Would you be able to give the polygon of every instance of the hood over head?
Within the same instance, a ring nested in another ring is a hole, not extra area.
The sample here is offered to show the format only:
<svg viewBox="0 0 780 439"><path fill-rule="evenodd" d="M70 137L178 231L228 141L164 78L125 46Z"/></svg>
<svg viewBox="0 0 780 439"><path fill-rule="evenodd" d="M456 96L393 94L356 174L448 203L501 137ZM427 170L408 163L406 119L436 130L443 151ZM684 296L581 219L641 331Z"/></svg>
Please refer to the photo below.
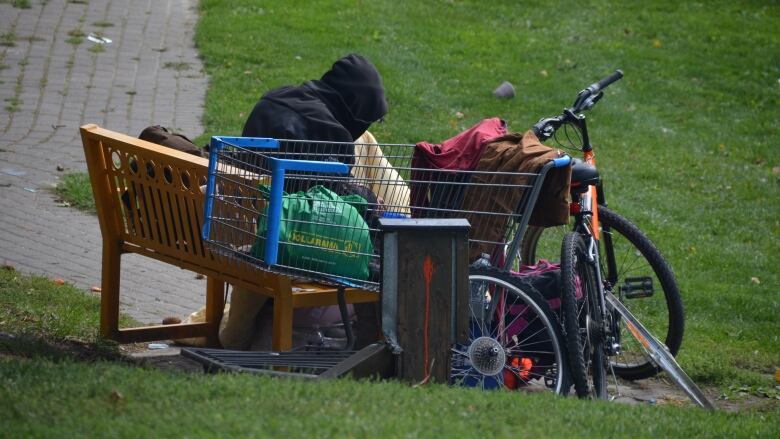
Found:
<svg viewBox="0 0 780 439"><path fill-rule="evenodd" d="M354 140L363 134L370 125L383 117L387 113L388 108L381 77L374 65L365 58L357 54L350 54L336 61L330 70L323 75L320 80L310 81L306 84L316 91L321 98L331 110L340 123L349 131Z"/></svg>

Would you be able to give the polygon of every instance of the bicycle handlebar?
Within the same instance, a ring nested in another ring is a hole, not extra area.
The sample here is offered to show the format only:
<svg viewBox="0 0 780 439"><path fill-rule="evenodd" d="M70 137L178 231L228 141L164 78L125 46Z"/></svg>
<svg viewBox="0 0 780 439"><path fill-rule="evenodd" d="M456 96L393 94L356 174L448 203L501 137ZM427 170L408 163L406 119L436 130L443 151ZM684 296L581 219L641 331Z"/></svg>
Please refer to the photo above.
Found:
<svg viewBox="0 0 780 439"><path fill-rule="evenodd" d="M592 95L596 94L613 83L619 80L623 77L623 73L619 68L617 70L607 77L602 79L595 83L590 85L587 89Z"/></svg>
<svg viewBox="0 0 780 439"><path fill-rule="evenodd" d="M618 69L609 76L600 80L592 84L585 89L579 92L577 98L572 107L572 111L579 113L593 107L603 95L602 90L623 77L623 72Z"/></svg>
<svg viewBox="0 0 780 439"><path fill-rule="evenodd" d="M617 69L610 75L592 84L578 93L577 98L571 108L566 108L561 115L554 117L542 119L534 125L532 129L540 140L545 140L552 136L559 127L565 123L569 123L577 119L576 115L591 108L600 100L603 95L603 90L610 85L619 80L624 76L622 70Z"/></svg>

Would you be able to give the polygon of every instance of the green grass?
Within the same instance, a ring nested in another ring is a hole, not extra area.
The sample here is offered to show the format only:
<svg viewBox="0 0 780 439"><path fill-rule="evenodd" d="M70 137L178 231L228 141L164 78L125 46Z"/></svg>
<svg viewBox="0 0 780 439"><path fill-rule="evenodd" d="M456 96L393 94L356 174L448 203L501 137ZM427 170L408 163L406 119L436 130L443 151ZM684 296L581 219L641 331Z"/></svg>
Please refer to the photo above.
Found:
<svg viewBox="0 0 780 439"><path fill-rule="evenodd" d="M81 172L77 172L64 175L54 191L66 202L70 205L82 210L90 212L95 212L95 204L90 181L88 174Z"/></svg>
<svg viewBox="0 0 780 439"><path fill-rule="evenodd" d="M687 309L686 334L679 360L697 382L731 388L775 386L771 376L780 365L777 317L780 313L780 272L776 255L780 245L780 132L780 56L776 42L780 6L759 2L576 2L496 2L460 1L398 2L324 1L303 6L290 2L203 0L196 38L210 81L204 118L205 132L195 143L201 144L211 135L237 135L257 98L271 88L319 77L339 57L354 50L371 58L382 72L390 106L387 122L371 129L382 142L442 141L485 117L500 116L515 130L524 130L543 116L557 114L586 85L621 67L627 76L608 90L604 99L588 116L601 170L606 182L611 207L639 225L655 242L675 270ZM516 85L517 98L497 101L489 93L505 79Z"/></svg>
<svg viewBox="0 0 780 439"><path fill-rule="evenodd" d="M105 28L114 26L114 23L113 23L109 21L104 21L100 20L102 21L97 21L92 23L93 26L101 27Z"/></svg>
<svg viewBox="0 0 780 439"><path fill-rule="evenodd" d="M4 102L7 102L6 106L4 107L7 112L12 113L19 111L21 104L23 103L19 98L15 97L10 97L12 98L8 98L4 99Z"/></svg>
<svg viewBox="0 0 780 439"><path fill-rule="evenodd" d="M99 303L96 297L68 285L58 285L45 278L24 276L10 269L1 269L0 276L0 422L6 437L157 437L306 436L391 437L402 436L447 437L517 436L518 432L536 437L597 436L663 437L693 435L697 437L728 436L770 437L780 426L780 419L774 409L744 413L708 412L690 407L656 406L635 406L562 398L548 394L518 394L433 385L415 388L396 381L376 382L345 380L319 382L274 379L252 375L208 375L156 370L106 359L116 358L116 347L101 341L96 332ZM74 360L68 351L58 352L56 346L73 335L101 354ZM5 333L27 334L28 338L8 337Z"/></svg>
<svg viewBox="0 0 780 439"><path fill-rule="evenodd" d="M599 164L607 184L610 206L638 224L657 243L677 274L687 309L687 332L679 358L683 366L699 383L768 385L780 361L777 318L780 313L780 272L775 255L780 247L780 174L772 168L780 165L778 121L780 117L780 55L775 47L780 7L759 2L609 2L494 2L488 7L480 1L378 2L331 1L302 6L295 3L203 0L196 41L210 79L204 120L206 132L197 143L212 135L237 135L256 100L271 88L319 77L336 59L350 52L359 52L371 59L382 73L390 107L385 123L371 128L381 142L441 141L485 117L501 116L514 130L523 131L543 116L557 114L584 86L622 67L626 77L607 91L605 99L588 115ZM506 79L516 85L517 98L497 101L490 92Z"/></svg>
<svg viewBox="0 0 780 439"><path fill-rule="evenodd" d="M16 42L16 37L15 33L11 32L4 32L6 33L0 34L0 46L7 47L15 47L16 45L15 40Z"/></svg>
<svg viewBox="0 0 780 439"><path fill-rule="evenodd" d="M180 373L167 373L105 363L35 362L20 360L0 360L0 407L7 422L4 431L10 437L48 436L57 437L77 435L135 437L247 437L302 437L314 434L318 437L497 437L531 436L536 437L683 437L771 437L778 429L778 417L771 413L712 413L690 408L615 405L605 402L588 402L545 395L518 395L507 392L488 392L435 385L417 388L396 382L361 382L346 380L318 383L293 380L278 380L246 375L191 376Z"/></svg>
<svg viewBox="0 0 780 439"><path fill-rule="evenodd" d="M68 337L73 337L90 342L98 342L100 300L98 296L88 294L67 283L59 285L50 279L36 276L26 276L4 266L0 271L0 332L6 332L29 335L52 340L62 340ZM132 322L124 316L121 325L126 326Z"/></svg>
<svg viewBox="0 0 780 439"><path fill-rule="evenodd" d="M180 71L189 70L191 67L190 63L184 62L166 62L163 66L163 68L170 69L177 71Z"/></svg>
<svg viewBox="0 0 780 439"><path fill-rule="evenodd" d="M0 4L11 4L13 7L21 9L27 9L31 8L31 5L29 0L0 0Z"/></svg>
<svg viewBox="0 0 780 439"><path fill-rule="evenodd" d="M66 41L68 44L77 45L81 44L84 40L85 34L81 28L74 28L66 34L70 37Z"/></svg>

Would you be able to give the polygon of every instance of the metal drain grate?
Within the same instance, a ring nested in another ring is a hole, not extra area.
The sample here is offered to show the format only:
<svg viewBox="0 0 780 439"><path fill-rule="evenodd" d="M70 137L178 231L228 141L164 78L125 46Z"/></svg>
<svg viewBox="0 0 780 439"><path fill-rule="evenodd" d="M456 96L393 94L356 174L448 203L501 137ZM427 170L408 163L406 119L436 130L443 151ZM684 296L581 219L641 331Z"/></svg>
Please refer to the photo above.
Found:
<svg viewBox="0 0 780 439"><path fill-rule="evenodd" d="M201 363L207 371L226 371L259 373L278 376L316 379L323 373L341 363L357 352L353 351L340 351L306 348L285 352L255 352L200 348L181 348L181 355Z"/></svg>

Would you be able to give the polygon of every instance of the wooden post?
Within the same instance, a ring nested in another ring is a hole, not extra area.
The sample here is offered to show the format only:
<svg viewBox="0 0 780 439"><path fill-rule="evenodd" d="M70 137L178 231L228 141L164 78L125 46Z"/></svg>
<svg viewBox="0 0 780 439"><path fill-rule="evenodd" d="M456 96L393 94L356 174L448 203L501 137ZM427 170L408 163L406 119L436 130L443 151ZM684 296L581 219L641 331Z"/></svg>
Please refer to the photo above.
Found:
<svg viewBox="0 0 780 439"><path fill-rule="evenodd" d="M468 222L464 219L381 219L380 223L384 233L383 245L382 278L383 282L382 315L383 331L388 342L396 351L401 350L397 370L400 378L416 382L425 380L448 382L450 374L450 354L453 343L465 343L468 336Z"/></svg>

